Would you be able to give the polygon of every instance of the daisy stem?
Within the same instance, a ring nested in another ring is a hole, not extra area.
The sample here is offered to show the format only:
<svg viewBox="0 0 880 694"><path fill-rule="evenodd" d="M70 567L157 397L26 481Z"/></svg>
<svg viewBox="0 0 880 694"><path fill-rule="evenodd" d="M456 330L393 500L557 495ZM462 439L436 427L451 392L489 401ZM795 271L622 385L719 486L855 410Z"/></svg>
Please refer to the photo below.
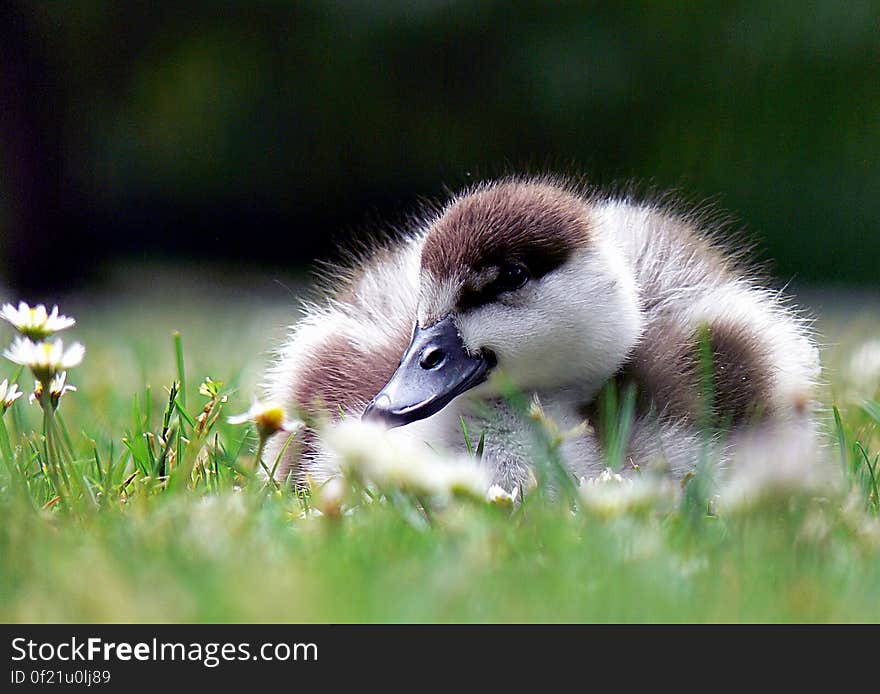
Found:
<svg viewBox="0 0 880 694"><path fill-rule="evenodd" d="M54 410L52 406L49 383L45 383L41 394L40 401L44 415L44 436L46 440L48 457L47 466L57 495L65 501L70 490L70 483L66 476L64 468L58 452L55 433ZM64 486L60 481L64 479Z"/></svg>
<svg viewBox="0 0 880 694"><path fill-rule="evenodd" d="M256 455L256 459L257 463L267 475L267 485L270 483L274 485L277 491L278 489L278 485L274 478L271 471L268 468L263 461L263 452L265 447L266 441L268 437L260 435Z"/></svg>

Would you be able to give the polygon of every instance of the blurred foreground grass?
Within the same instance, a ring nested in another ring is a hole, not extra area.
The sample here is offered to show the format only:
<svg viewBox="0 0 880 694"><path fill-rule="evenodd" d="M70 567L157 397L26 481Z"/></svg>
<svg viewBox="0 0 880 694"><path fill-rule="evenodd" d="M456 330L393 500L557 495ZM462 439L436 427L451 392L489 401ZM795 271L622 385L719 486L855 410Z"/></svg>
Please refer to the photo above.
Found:
<svg viewBox="0 0 880 694"><path fill-rule="evenodd" d="M71 493L67 502L57 502L40 466L40 410L20 399L4 417L16 450L15 465L30 487L26 494L6 465L0 472L0 621L880 621L880 529L857 441L869 455L877 449L876 423L861 405L877 393L880 359L871 373L871 336L880 332L869 313L853 314L853 301L837 306L825 296L820 332L839 343L825 351L829 383L827 398L840 406L848 480L843 494L789 490L727 514L694 513L685 501L664 512L596 513L531 496L515 512L464 499L437 509L429 523L415 522L398 503L368 503L342 518L305 514L302 499L252 477L254 433L225 423L226 415L246 411L267 356L265 350L282 336L296 302L287 291L268 282L262 287L176 280L173 275L103 297L71 297L61 308L79 321L68 337L86 344L86 361L69 375L80 391L65 396L61 410L71 441ZM186 398L170 416L190 441L197 439L186 419L194 420L207 400L197 389L206 375L225 382L222 415L188 458L185 443L174 452L190 473L166 489L158 481L144 442L160 432L170 384L179 378L171 334L180 330L185 354ZM16 368L4 361L0 376L13 377ZM27 392L32 382L26 373L19 381ZM2 327L4 345L14 331Z"/></svg>

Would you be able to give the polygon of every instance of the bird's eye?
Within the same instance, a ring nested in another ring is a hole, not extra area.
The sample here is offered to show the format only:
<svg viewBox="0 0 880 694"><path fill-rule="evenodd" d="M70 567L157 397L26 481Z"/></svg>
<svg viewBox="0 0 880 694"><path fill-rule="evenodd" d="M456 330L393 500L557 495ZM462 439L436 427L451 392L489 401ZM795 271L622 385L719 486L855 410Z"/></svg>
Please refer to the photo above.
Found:
<svg viewBox="0 0 880 694"><path fill-rule="evenodd" d="M497 293L512 291L520 288L528 281L529 277L528 272L525 267L519 264L506 264L501 267L498 276L492 284L493 290Z"/></svg>

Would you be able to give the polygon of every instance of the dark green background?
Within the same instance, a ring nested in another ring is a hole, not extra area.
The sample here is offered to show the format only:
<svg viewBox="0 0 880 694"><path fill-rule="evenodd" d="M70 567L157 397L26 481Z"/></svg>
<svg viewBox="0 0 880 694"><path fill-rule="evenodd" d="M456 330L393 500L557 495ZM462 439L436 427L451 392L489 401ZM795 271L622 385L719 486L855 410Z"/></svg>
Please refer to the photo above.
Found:
<svg viewBox="0 0 880 694"><path fill-rule="evenodd" d="M395 219L422 195L433 196L478 177L529 167L580 171L603 185L631 179L684 190L691 199L711 198L736 215L758 239L777 276L807 282L875 283L878 277L880 200L880 5L876 2L439 2L84 2L16 2L1 11L3 98L0 203L6 275L16 285L38 289L96 279L101 264L123 256L232 259L275 268L293 268L332 252L337 238L366 232L369 219Z"/></svg>

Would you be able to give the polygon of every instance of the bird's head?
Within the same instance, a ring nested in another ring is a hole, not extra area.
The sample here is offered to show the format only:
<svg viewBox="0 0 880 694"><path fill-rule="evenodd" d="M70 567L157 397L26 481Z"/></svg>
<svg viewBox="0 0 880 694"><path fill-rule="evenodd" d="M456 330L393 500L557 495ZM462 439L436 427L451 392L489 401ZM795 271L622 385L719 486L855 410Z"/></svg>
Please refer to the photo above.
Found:
<svg viewBox="0 0 880 694"><path fill-rule="evenodd" d="M452 200L427 229L421 254L418 312L411 342L390 381L371 402L364 415L398 426L433 415L460 394L478 387L482 395L497 395L495 374L503 373L512 385L524 391L579 385L596 387L618 369L639 337L641 323L636 284L619 248L595 220L589 200L560 187L541 182L509 182L490 184Z"/></svg>

